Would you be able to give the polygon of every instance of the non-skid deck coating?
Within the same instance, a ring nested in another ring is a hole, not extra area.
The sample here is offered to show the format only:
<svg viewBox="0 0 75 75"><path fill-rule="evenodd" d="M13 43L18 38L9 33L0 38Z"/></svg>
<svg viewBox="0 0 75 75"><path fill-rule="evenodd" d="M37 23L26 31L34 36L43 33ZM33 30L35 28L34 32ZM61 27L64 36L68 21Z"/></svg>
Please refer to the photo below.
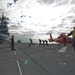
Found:
<svg viewBox="0 0 75 75"><path fill-rule="evenodd" d="M25 43L21 44L22 43L18 44L15 44L15 49L16 49L15 51L11 51L10 47L8 46L10 45L0 45L0 65L1 63L0 68L0 75L75 75L75 54L72 46L61 46L54 44L56 45L52 44L54 45L50 44L49 46L44 45L46 46L41 46L40 48L38 44L37 44L34 46L29 47L29 44L23 44Z"/></svg>

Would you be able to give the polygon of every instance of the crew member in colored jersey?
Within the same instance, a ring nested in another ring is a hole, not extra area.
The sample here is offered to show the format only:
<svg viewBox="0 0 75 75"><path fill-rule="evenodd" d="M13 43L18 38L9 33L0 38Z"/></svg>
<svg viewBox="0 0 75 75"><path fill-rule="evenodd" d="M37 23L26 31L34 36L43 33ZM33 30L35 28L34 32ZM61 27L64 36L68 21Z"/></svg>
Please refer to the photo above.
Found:
<svg viewBox="0 0 75 75"><path fill-rule="evenodd" d="M74 26L74 30L71 31L67 36L68 36L72 35L73 41L73 45L74 51L75 53L75 28Z"/></svg>

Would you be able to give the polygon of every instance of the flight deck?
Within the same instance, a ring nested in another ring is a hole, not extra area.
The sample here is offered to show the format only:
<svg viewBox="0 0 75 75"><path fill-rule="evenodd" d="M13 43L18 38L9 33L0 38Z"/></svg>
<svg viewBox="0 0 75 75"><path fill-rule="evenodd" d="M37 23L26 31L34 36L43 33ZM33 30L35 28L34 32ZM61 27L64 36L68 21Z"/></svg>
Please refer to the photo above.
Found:
<svg viewBox="0 0 75 75"><path fill-rule="evenodd" d="M40 48L38 44L37 44L34 46L29 47L29 44L21 43L16 43L15 46L15 51L12 51L9 44L0 44L0 75L75 75L75 54L72 46L70 45L65 46L56 44L49 44L49 46L40 46Z"/></svg>

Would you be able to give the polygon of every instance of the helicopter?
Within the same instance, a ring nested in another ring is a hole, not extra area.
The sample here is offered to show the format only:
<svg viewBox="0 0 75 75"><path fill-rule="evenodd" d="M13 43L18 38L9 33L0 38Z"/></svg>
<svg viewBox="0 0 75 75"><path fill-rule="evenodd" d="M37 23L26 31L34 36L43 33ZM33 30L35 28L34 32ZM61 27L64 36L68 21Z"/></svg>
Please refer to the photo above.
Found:
<svg viewBox="0 0 75 75"><path fill-rule="evenodd" d="M50 42L57 42L58 44L62 44L66 45L69 44L73 44L73 39L72 38L67 36L63 33L61 33L58 37L53 39L51 32L50 34L50 38L47 40Z"/></svg>

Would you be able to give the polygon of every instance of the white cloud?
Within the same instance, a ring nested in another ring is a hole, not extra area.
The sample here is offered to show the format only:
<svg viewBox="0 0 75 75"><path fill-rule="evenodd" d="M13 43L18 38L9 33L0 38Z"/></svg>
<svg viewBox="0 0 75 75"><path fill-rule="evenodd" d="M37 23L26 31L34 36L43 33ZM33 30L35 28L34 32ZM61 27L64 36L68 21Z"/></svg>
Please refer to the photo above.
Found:
<svg viewBox="0 0 75 75"><path fill-rule="evenodd" d="M55 33L55 31L58 35L60 29L60 33L64 31L63 30L67 32L69 29L66 28L68 27L72 27L72 25L71 25L75 17L74 10L72 9L75 9L75 5L74 7L71 3L73 1L69 0L62 0L58 2L58 0L54 0L54 2L51 1L53 0L43 0L41 1L45 3L46 2L50 3L48 2L51 2L54 4L46 5L42 4L44 5L39 4L40 0L39 1L39 2L36 0L18 0L16 4L13 4L13 2L8 0L4 2L4 0L2 0L0 3L1 4L1 8L0 8L2 11L2 8L5 13L5 15L6 15L10 18L10 22L9 26L10 30L10 33L18 34L27 36L28 38L28 36L31 37L28 35L33 35L35 39L36 38L38 38L35 35L35 34L38 35L39 39L40 37L43 38L40 34L44 34L43 35L50 31L52 31L52 33ZM18 28L16 30L13 26L14 29L11 28L12 23L13 24ZM12 6L8 7L7 8L7 3L12 3ZM59 6L60 3L63 3L66 2L66 4L62 5ZM21 26L21 27L19 26L20 24ZM56 28L51 28L54 27ZM21 17L22 16L24 17ZM72 17L69 17L70 16Z"/></svg>

